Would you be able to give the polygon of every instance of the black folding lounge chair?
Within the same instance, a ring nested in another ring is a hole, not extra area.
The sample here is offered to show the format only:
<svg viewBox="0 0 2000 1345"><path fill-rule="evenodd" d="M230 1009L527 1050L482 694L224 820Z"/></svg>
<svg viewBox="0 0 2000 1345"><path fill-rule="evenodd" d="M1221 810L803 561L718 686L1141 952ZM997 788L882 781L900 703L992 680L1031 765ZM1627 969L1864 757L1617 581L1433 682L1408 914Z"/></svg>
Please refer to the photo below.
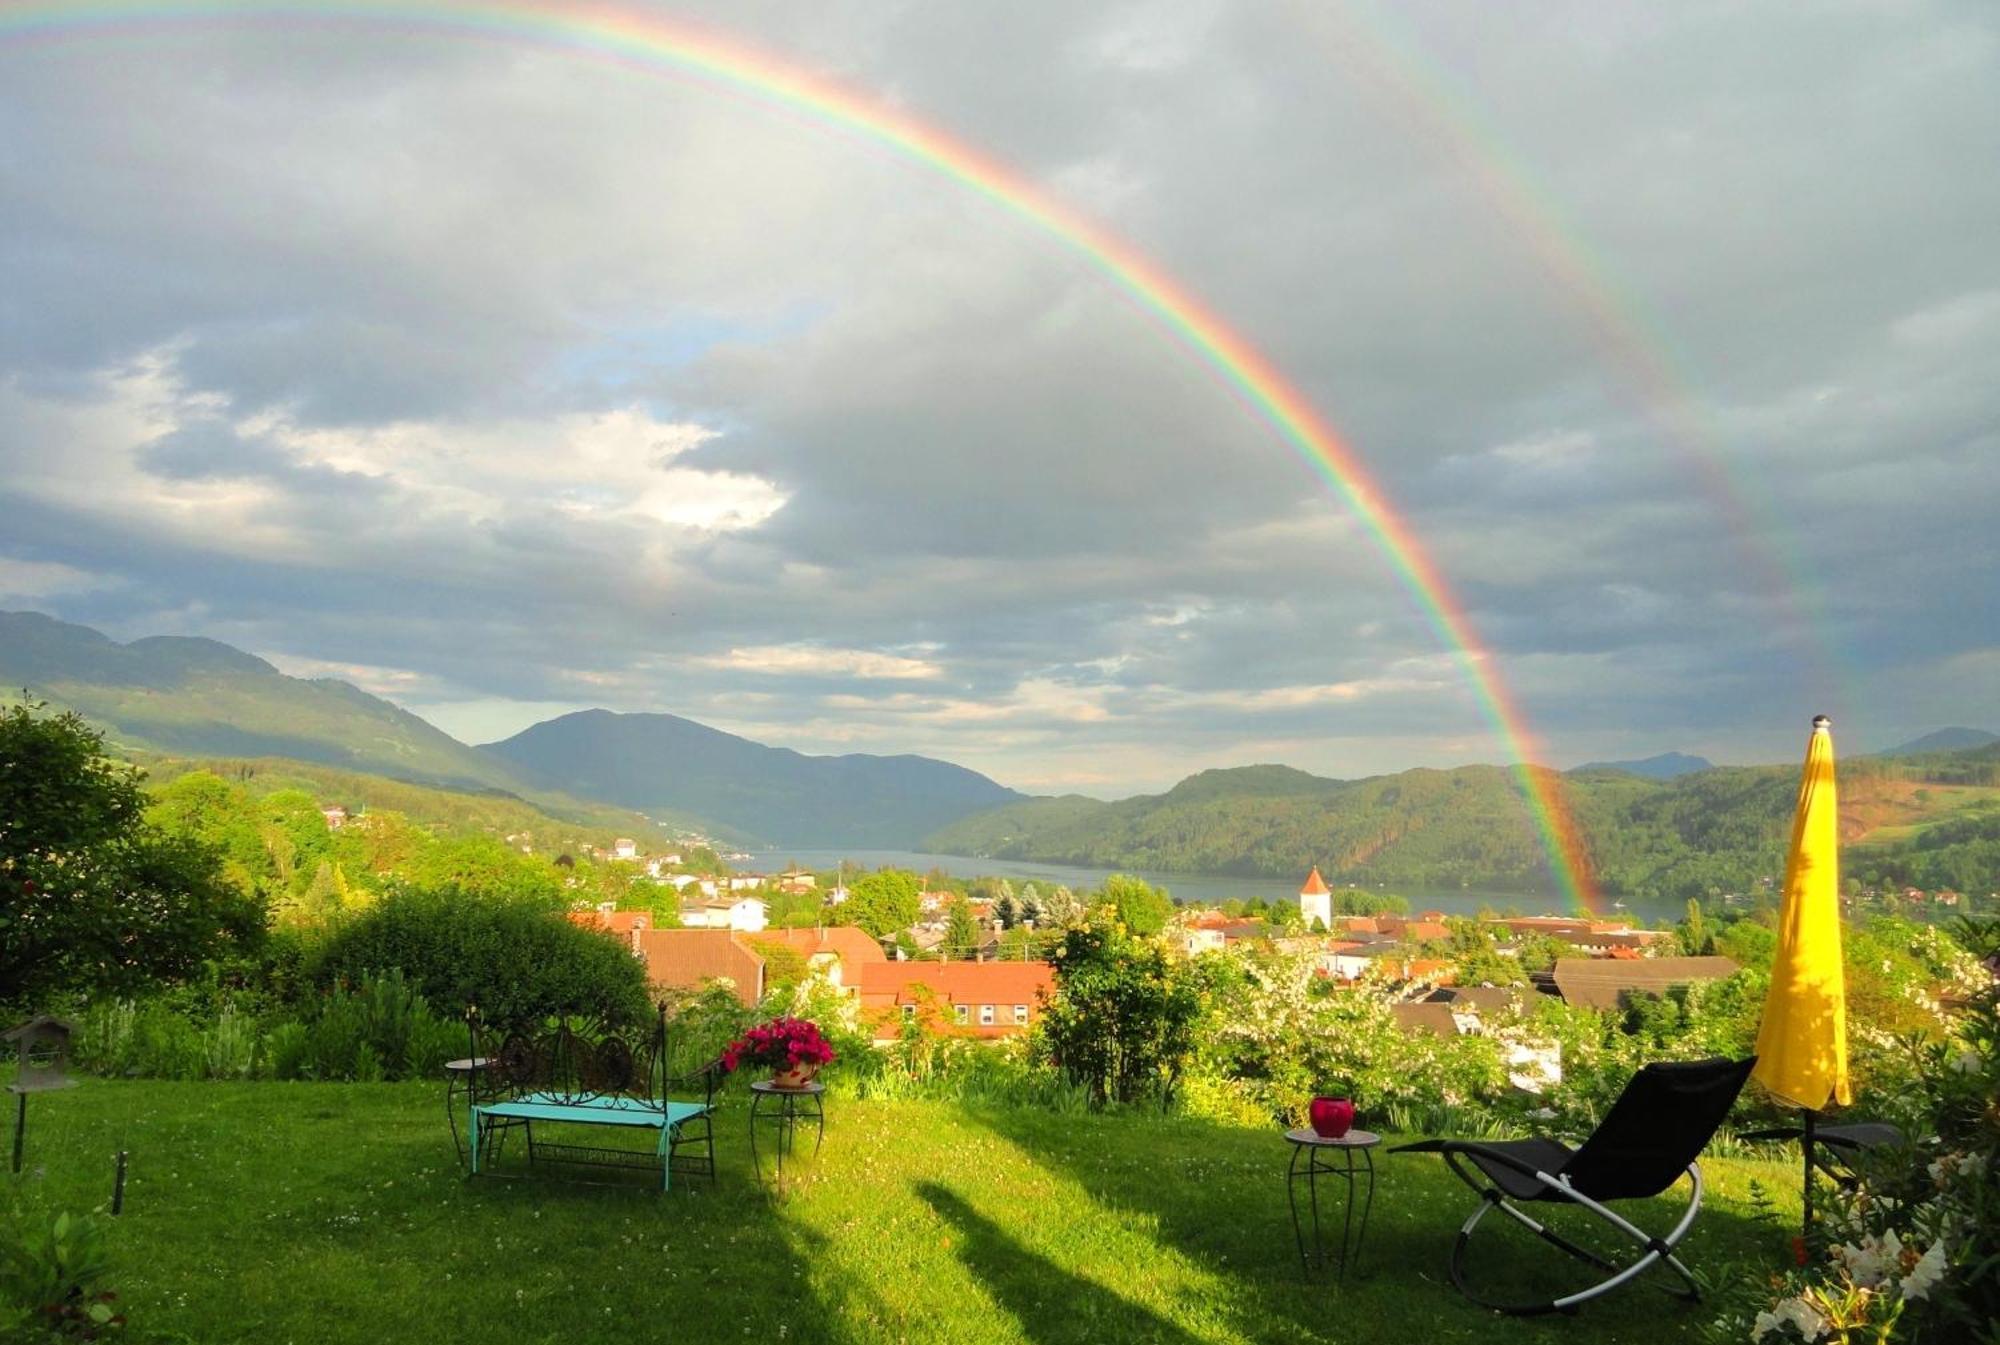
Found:
<svg viewBox="0 0 2000 1345"><path fill-rule="evenodd" d="M1571 1309L1628 1282L1658 1262L1675 1271L1687 1288L1667 1291L1692 1302L1699 1298L1698 1285L1672 1252L1691 1228L1700 1209L1703 1183L1696 1159L1727 1114L1755 1063L1753 1059L1651 1064L1638 1071L1595 1131L1576 1149L1546 1137L1494 1142L1434 1140L1403 1146L1393 1152L1439 1152L1457 1175L1482 1196L1482 1202L1461 1227L1449 1261L1452 1281L1469 1300L1500 1312L1526 1316ZM1471 1234L1484 1216L1496 1206L1555 1247L1606 1272L1604 1279L1559 1298L1522 1303L1497 1301L1474 1291L1465 1278L1465 1257ZM1561 1201L1588 1210L1634 1243L1641 1254L1622 1266L1561 1236L1517 1207L1516 1202ZM1653 1197L1667 1191L1683 1173L1692 1181L1686 1212L1665 1236L1651 1235L1608 1207L1609 1202Z"/></svg>
<svg viewBox="0 0 2000 1345"><path fill-rule="evenodd" d="M1745 1132L1738 1137L1745 1140L1801 1140L1804 1162L1803 1201L1803 1231L1810 1237L1814 1220L1814 1172L1823 1173L1839 1190L1852 1191L1862 1187L1870 1155L1907 1148L1909 1140L1899 1128L1886 1122L1855 1122L1820 1126L1809 1111L1806 1124Z"/></svg>

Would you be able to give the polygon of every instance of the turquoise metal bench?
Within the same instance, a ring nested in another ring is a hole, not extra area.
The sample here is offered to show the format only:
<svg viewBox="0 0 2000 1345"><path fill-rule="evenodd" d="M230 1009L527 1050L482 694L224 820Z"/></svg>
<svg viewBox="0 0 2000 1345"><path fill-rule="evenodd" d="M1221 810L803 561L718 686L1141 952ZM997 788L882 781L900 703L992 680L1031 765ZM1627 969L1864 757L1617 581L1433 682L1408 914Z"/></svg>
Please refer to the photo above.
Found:
<svg viewBox="0 0 2000 1345"><path fill-rule="evenodd" d="M713 1121L716 1094L723 1075L720 1060L679 1077L666 1076L666 1020L662 1007L656 1028L643 1042L607 1029L582 1030L566 1020L539 1034L511 1034L481 1072L468 1107L472 1175L514 1175L494 1170L513 1131L522 1131L530 1169L548 1165L659 1169L661 1190L670 1190L673 1173L715 1176ZM614 1127L657 1131L651 1151L553 1141L535 1131L537 1125ZM482 1055L477 1011L468 1014L474 1059Z"/></svg>

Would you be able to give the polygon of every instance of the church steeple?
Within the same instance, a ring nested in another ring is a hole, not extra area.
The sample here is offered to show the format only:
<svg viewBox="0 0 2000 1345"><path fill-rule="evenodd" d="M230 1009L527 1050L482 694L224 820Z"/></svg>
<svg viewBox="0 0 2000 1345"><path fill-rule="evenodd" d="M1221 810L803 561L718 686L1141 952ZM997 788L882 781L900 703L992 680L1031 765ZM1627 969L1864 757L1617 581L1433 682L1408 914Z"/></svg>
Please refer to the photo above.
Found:
<svg viewBox="0 0 2000 1345"><path fill-rule="evenodd" d="M1305 927L1310 930L1317 919L1323 928L1331 929L1332 920L1331 893L1315 865L1299 894L1300 909Z"/></svg>

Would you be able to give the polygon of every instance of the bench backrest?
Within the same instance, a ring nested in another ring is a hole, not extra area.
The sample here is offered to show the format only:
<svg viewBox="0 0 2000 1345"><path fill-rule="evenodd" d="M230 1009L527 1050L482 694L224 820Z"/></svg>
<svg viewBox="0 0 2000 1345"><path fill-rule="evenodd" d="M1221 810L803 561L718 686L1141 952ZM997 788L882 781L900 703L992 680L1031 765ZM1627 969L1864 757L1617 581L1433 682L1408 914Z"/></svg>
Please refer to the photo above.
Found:
<svg viewBox="0 0 2000 1345"><path fill-rule="evenodd" d="M563 1019L539 1032L514 1032L505 1037L482 1072L481 1099L535 1095L540 1100L559 1105L584 1105L616 1099L665 1109L665 1090L660 1077L665 1061L665 1009L661 1007L656 1026L649 1032L637 1033ZM476 1012L468 1014L474 1057L482 1054L479 1022Z"/></svg>

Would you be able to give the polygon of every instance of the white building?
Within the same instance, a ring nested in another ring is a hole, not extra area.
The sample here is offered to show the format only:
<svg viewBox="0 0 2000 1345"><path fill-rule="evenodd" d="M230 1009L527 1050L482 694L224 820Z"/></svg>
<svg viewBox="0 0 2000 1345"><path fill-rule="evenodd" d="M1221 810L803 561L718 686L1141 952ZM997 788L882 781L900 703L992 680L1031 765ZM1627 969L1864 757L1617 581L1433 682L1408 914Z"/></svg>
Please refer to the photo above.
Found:
<svg viewBox="0 0 2000 1345"><path fill-rule="evenodd" d="M1315 919L1320 922L1319 928L1329 931L1332 927L1332 908L1331 893L1315 865L1300 892L1299 899L1304 928L1312 931Z"/></svg>
<svg viewBox="0 0 2000 1345"><path fill-rule="evenodd" d="M613 853L615 858L625 860L635 859L638 853L636 842L630 838L618 838L614 840Z"/></svg>
<svg viewBox="0 0 2000 1345"><path fill-rule="evenodd" d="M760 932L767 927L767 904L759 897L742 897L731 899L685 903L680 911L683 927L696 928L725 928L741 932Z"/></svg>

